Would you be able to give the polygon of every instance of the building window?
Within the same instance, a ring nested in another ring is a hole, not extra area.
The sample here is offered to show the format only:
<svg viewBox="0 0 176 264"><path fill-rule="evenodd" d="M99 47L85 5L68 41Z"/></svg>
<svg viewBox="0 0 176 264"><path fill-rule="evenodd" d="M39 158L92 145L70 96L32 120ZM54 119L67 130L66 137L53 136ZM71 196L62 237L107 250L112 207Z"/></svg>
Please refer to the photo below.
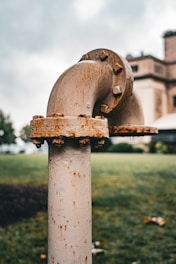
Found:
<svg viewBox="0 0 176 264"><path fill-rule="evenodd" d="M137 72L138 70L138 65L132 65L131 67L133 72Z"/></svg>
<svg viewBox="0 0 176 264"><path fill-rule="evenodd" d="M173 96L173 106L176 107L176 96Z"/></svg>
<svg viewBox="0 0 176 264"><path fill-rule="evenodd" d="M162 67L158 65L155 65L155 72L159 74L162 74Z"/></svg>

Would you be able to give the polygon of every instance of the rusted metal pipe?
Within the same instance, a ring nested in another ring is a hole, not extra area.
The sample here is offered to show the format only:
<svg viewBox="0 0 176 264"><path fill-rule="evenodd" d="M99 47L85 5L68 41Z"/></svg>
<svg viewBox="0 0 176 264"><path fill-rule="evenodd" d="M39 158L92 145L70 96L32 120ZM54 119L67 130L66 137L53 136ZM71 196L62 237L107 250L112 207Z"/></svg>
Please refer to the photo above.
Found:
<svg viewBox="0 0 176 264"><path fill-rule="evenodd" d="M49 263L59 263L63 264L70 263L80 264L87 263L91 263L92 258L91 251L91 245L92 241L91 234L91 185L90 146L88 137L83 137L83 129L88 128L87 135L90 136L92 127L90 123L90 116L92 116L93 109L96 101L106 96L111 88L112 82L112 71L108 65L104 65L93 61L87 61L76 64L63 74L56 83L53 89L48 103L47 116L53 116L54 113L62 113L62 115L71 115L70 122L67 122L68 126L64 128L64 136L69 129L68 137L74 138L81 131L81 137L76 141L72 139L65 139L64 145L58 148L57 141L52 142L55 144L49 144L49 161L48 202L48 215L49 219L48 224L49 237L48 241ZM76 126L74 116L82 117L85 122L81 125ZM103 137L108 136L108 129ZM99 129L93 133L100 133Z"/></svg>
<svg viewBox="0 0 176 264"><path fill-rule="evenodd" d="M62 74L57 81L53 88L49 99L46 118L40 115L34 116L31 122L31 132L30 136L34 143L38 148L46 139L49 145L49 155L48 162L49 166L48 185L48 264L74 264L92 263L91 248L91 184L90 145L93 141L97 146L101 146L109 135L129 134L135 130L135 134L149 134L155 132L150 128L141 127L142 119L142 113L136 98L132 93L133 78L131 69L126 61L114 52L102 49L98 49L90 52L83 56L80 61ZM132 126L130 119L140 124L140 130L138 126ZM127 117L129 111L133 112L131 108L134 108L135 117L132 119L133 114ZM127 126L124 126L124 122L127 122Z"/></svg>
<svg viewBox="0 0 176 264"><path fill-rule="evenodd" d="M82 61L76 64L63 73L59 78L54 86L49 99L47 111L47 116L51 116L56 113L61 113L65 115L72 116L80 116L78 115L87 116L92 116L93 109L96 101L98 100L100 101L107 96L110 91L112 87L112 80L113 74L112 70L108 64L103 63L99 61L88 60L86 61Z"/></svg>
<svg viewBox="0 0 176 264"><path fill-rule="evenodd" d="M91 218L91 195L90 146L80 147L71 140L66 143L63 147L59 148L55 145L50 146L49 155L49 180L48 184L49 192L48 210L49 216L48 229L48 260L49 264L54 263L68 264L75 263L91 263L92 256L91 255L91 225L92 227Z"/></svg>

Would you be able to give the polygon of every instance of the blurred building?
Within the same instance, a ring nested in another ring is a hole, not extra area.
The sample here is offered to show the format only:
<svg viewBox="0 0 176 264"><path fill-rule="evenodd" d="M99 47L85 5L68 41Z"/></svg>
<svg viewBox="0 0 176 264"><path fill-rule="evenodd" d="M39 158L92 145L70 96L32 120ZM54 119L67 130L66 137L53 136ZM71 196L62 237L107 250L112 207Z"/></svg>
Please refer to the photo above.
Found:
<svg viewBox="0 0 176 264"><path fill-rule="evenodd" d="M154 121L163 116L169 113L176 113L176 31L168 31L163 35L164 45L164 59L162 60L150 55L146 55L142 54L138 57L127 56L127 59L131 66L133 72L134 78L134 89L139 97L143 107L145 123L147 125L153 125Z"/></svg>
<svg viewBox="0 0 176 264"><path fill-rule="evenodd" d="M152 142L159 142L157 141L163 142L167 144L170 150L170 152L176 152L176 113L169 113L171 114L166 114L166 115L156 120L153 125L158 128L159 132L160 132L158 135L152 136Z"/></svg>
<svg viewBox="0 0 176 264"><path fill-rule="evenodd" d="M176 31L168 31L163 34L164 46L164 58L165 59L161 60L151 55L145 55L142 53L139 57L134 57L130 55L127 56L127 59L131 66L134 76L134 89L139 97L143 107L145 123L147 125L151 125L158 119L170 113L176 113Z"/></svg>
<svg viewBox="0 0 176 264"><path fill-rule="evenodd" d="M161 142L165 143L172 152L176 152L176 31L168 31L163 34L164 58L163 60L151 55L146 55L142 52L139 56L135 57L129 54L126 58L131 66L133 73L134 79L134 83L133 88L136 93L140 99L144 114L145 125L157 127L159 131L159 134L151 137L149 136L142 137L120 138L118 137L112 140L115 144L116 143L123 141L134 144L140 144L152 142L152 146L156 144L156 142Z"/></svg>

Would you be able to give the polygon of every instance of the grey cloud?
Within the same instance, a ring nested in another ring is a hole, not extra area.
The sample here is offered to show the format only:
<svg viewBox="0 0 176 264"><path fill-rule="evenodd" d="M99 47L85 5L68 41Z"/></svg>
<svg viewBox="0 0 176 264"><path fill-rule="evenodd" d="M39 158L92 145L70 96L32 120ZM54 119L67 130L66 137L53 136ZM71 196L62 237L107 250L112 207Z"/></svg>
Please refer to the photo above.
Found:
<svg viewBox="0 0 176 264"><path fill-rule="evenodd" d="M65 67L70 66L78 61L83 54L93 49L102 47L114 50L124 56L128 53L139 54L142 49L147 52L155 51L153 43L161 42L161 35L162 31L168 29L159 27L162 17L159 13L166 14L165 10L176 10L176 0L161 0L158 4L158 0L104 0L107 4L95 15L86 20L81 20L74 8L74 0L14 0L5 0L0 2L0 94L1 108L6 109L8 113L12 113L13 120L17 123L23 123L34 114L43 114L46 108L46 102L53 84ZM164 23L166 27L173 24L167 20Z"/></svg>
<svg viewBox="0 0 176 264"><path fill-rule="evenodd" d="M69 18L71 18L70 5L70 1L53 1L53 3L47 0L45 1L40 0L38 1L18 0L10 1L6 0L5 3L1 0L0 9L0 21L1 25L0 32L0 37L1 45L3 44L4 51L11 48L15 49L34 50L38 50L43 49L51 45L58 36L60 40L64 39L65 32L62 25L69 25L69 21L66 19L69 12Z"/></svg>

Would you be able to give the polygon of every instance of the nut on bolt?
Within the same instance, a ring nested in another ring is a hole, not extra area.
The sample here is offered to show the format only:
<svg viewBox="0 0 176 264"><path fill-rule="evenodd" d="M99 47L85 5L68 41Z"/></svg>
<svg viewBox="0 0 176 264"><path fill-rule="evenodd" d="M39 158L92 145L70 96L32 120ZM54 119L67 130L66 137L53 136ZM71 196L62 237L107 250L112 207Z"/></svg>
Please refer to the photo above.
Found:
<svg viewBox="0 0 176 264"><path fill-rule="evenodd" d="M81 58L80 61L85 60L90 60L90 56L88 54L84 54Z"/></svg>
<svg viewBox="0 0 176 264"><path fill-rule="evenodd" d="M44 139L32 139L32 143L36 145L37 148L40 148L42 146L40 145L44 143Z"/></svg>
<svg viewBox="0 0 176 264"><path fill-rule="evenodd" d="M108 104L101 104L101 112L106 113L107 113L111 110Z"/></svg>
<svg viewBox="0 0 176 264"><path fill-rule="evenodd" d="M106 118L102 115L98 115L100 116L95 116L95 119L99 119L104 120Z"/></svg>
<svg viewBox="0 0 176 264"><path fill-rule="evenodd" d="M105 61L108 57L108 52L104 50L102 50L100 54L100 59L101 61Z"/></svg>
<svg viewBox="0 0 176 264"><path fill-rule="evenodd" d="M88 146L86 145L90 144L90 139L88 138L81 138L80 140L79 138L79 143L81 147Z"/></svg>
<svg viewBox="0 0 176 264"><path fill-rule="evenodd" d="M35 115L34 117L33 115L33 120L38 119L44 118L44 116L40 115Z"/></svg>
<svg viewBox="0 0 176 264"><path fill-rule="evenodd" d="M95 144L95 148L100 148L105 144L105 140L103 139L98 139L96 143Z"/></svg>
<svg viewBox="0 0 176 264"><path fill-rule="evenodd" d="M52 117L56 118L63 117L64 117L64 114L60 113L56 113L52 114Z"/></svg>
<svg viewBox="0 0 176 264"><path fill-rule="evenodd" d="M55 138L52 140L52 144L53 144L58 147L60 147L64 144L64 140L61 136L60 138Z"/></svg>
<svg viewBox="0 0 176 264"><path fill-rule="evenodd" d="M118 63L115 63L114 68L113 66L113 70L116 75L120 73L122 71L123 67L123 66Z"/></svg>
<svg viewBox="0 0 176 264"><path fill-rule="evenodd" d="M122 94L121 87L119 86L114 86L113 89L113 95L116 96L121 95Z"/></svg>

